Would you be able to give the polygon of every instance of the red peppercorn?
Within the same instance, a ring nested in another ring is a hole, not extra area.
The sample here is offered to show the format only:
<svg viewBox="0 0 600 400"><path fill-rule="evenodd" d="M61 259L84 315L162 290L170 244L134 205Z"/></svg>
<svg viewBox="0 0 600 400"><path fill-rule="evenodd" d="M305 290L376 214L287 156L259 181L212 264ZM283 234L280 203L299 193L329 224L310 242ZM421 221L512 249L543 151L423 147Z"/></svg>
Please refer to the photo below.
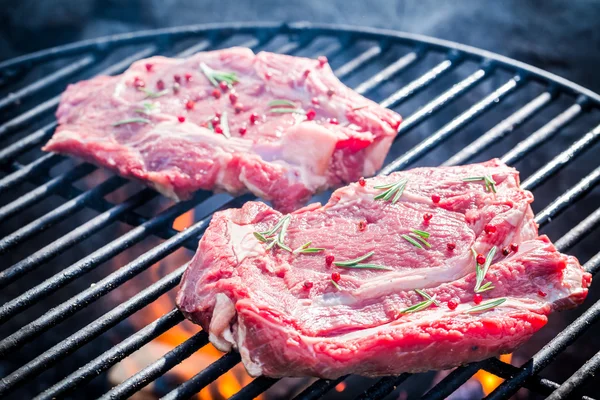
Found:
<svg viewBox="0 0 600 400"><path fill-rule="evenodd" d="M316 113L313 109L309 109L306 113L306 119L310 121L315 119Z"/></svg>
<svg viewBox="0 0 600 400"><path fill-rule="evenodd" d="M439 203L439 202L441 199L439 195L435 195L435 194L431 196L432 202L436 204Z"/></svg>
<svg viewBox="0 0 600 400"><path fill-rule="evenodd" d="M340 272L334 272L331 274L331 278L335 283L336 281L336 283L340 281L341 277L339 273Z"/></svg>
<svg viewBox="0 0 600 400"><path fill-rule="evenodd" d="M157 89L162 91L163 89L164 91L165 85L163 80L158 80L156 83L156 85Z"/></svg>
<svg viewBox="0 0 600 400"><path fill-rule="evenodd" d="M268 80L270 80L271 79L273 74L271 72L267 72L265 75L265 79Z"/></svg>
<svg viewBox="0 0 600 400"><path fill-rule="evenodd" d="M320 104L320 100L316 97L313 97L311 100L312 104L314 105L318 105Z"/></svg>
<svg viewBox="0 0 600 400"><path fill-rule="evenodd" d="M480 304L482 302L483 298L481 294L476 294L473 296L473 300L476 305Z"/></svg>
<svg viewBox="0 0 600 400"><path fill-rule="evenodd" d="M186 118L183 116L179 116L177 117L179 122L181 123L185 122Z"/></svg>
<svg viewBox="0 0 600 400"><path fill-rule="evenodd" d="M395 120L392 124L390 124L392 128L396 130L398 129L400 125L402 120L400 119Z"/></svg>
<svg viewBox="0 0 600 400"><path fill-rule="evenodd" d="M486 226L485 224L484 231L488 234L495 233L497 229L494 225L488 224Z"/></svg>
<svg viewBox="0 0 600 400"><path fill-rule="evenodd" d="M186 81L189 82L192 80L192 74L188 73L187 72L184 76Z"/></svg>
<svg viewBox="0 0 600 400"><path fill-rule="evenodd" d="M359 185L363 187L366 185L366 181L364 177L360 177L358 181Z"/></svg>
<svg viewBox="0 0 600 400"><path fill-rule="evenodd" d="M538 295L542 297L546 297L547 295L547 293L541 290L538 290Z"/></svg>
<svg viewBox="0 0 600 400"><path fill-rule="evenodd" d="M174 92L174 93L178 93L180 88L180 84L178 83L174 83L172 88Z"/></svg>
<svg viewBox="0 0 600 400"><path fill-rule="evenodd" d="M186 103L186 109L190 110L194 109L195 105L195 102L191 100L188 100Z"/></svg>
<svg viewBox="0 0 600 400"><path fill-rule="evenodd" d="M219 99L221 96L221 91L217 89L215 89L212 91L212 95L215 99Z"/></svg>
<svg viewBox="0 0 600 400"><path fill-rule="evenodd" d="M359 221L358 225L358 229L359 231L363 231L366 230L367 225L366 221L362 220L360 221Z"/></svg>
<svg viewBox="0 0 600 400"><path fill-rule="evenodd" d="M211 121L213 125L216 125L220 123L220 118L216 116L212 118Z"/></svg>
<svg viewBox="0 0 600 400"><path fill-rule="evenodd" d="M519 247L517 243L512 243L510 246L511 251L516 252L518 251Z"/></svg>
<svg viewBox="0 0 600 400"><path fill-rule="evenodd" d="M216 125L215 127L214 125L214 129L215 133L220 134L224 133L223 132L223 130L220 125Z"/></svg>
<svg viewBox="0 0 600 400"><path fill-rule="evenodd" d="M305 281L303 285L305 289L311 289L313 286L313 282L309 281Z"/></svg>
<svg viewBox="0 0 600 400"><path fill-rule="evenodd" d="M310 72L310 70L306 69L308 70L305 70L303 74L304 78L307 78L309 76Z"/></svg>
<svg viewBox="0 0 600 400"><path fill-rule="evenodd" d="M322 67L328 62L327 57L323 56L319 56L318 58L319 66Z"/></svg>
<svg viewBox="0 0 600 400"><path fill-rule="evenodd" d="M221 81L220 83L219 81L219 85L222 90L225 91L228 89L228 85L225 81Z"/></svg>
<svg viewBox="0 0 600 400"><path fill-rule="evenodd" d="M447 243L447 249L450 251L452 251L456 248L456 244L451 242L449 243Z"/></svg>
<svg viewBox="0 0 600 400"><path fill-rule="evenodd" d="M180 83L181 81L181 76L177 74L173 75L173 78L175 82Z"/></svg>
<svg viewBox="0 0 600 400"><path fill-rule="evenodd" d="M423 216L424 221L427 222L431 220L433 216L431 213L425 213Z"/></svg>
<svg viewBox="0 0 600 400"><path fill-rule="evenodd" d="M338 120L335 118L329 118L328 121L330 124L337 125L339 124Z"/></svg>
<svg viewBox="0 0 600 400"><path fill-rule="evenodd" d="M145 67L148 72L152 71L153 66L154 65L150 63L146 63L145 66Z"/></svg>
<svg viewBox="0 0 600 400"><path fill-rule="evenodd" d="M504 256L508 256L510 254L510 250L509 247L505 247L502 249L502 253Z"/></svg>
<svg viewBox="0 0 600 400"><path fill-rule="evenodd" d="M256 123L259 119L259 115L256 113L252 113L250 116L250 123L252 124L256 124Z"/></svg>
<svg viewBox="0 0 600 400"><path fill-rule="evenodd" d="M220 118L222 114L220 114L222 113L218 111L216 112L215 113L215 117Z"/></svg>
<svg viewBox="0 0 600 400"><path fill-rule="evenodd" d="M243 104L239 103L236 103L234 107L234 110L236 114L238 114L243 111L244 107L243 108Z"/></svg>
<svg viewBox="0 0 600 400"><path fill-rule="evenodd" d="M247 132L247 128L244 124L243 126L239 128L239 132L242 136L246 134Z"/></svg>
<svg viewBox="0 0 600 400"><path fill-rule="evenodd" d="M145 82L141 79L139 77L135 77L134 80L133 84L136 88L145 87Z"/></svg>
<svg viewBox="0 0 600 400"><path fill-rule="evenodd" d="M478 255L477 253L476 261L478 264L483 265L485 263L486 259L484 255L480 253Z"/></svg>
<svg viewBox="0 0 600 400"><path fill-rule="evenodd" d="M232 105L236 103L238 99L238 95L234 92L231 92L229 95L229 99Z"/></svg>
<svg viewBox="0 0 600 400"><path fill-rule="evenodd" d="M456 300L452 299L447 302L448 309L449 308L451 310L455 310L458 306L458 302Z"/></svg>
<svg viewBox="0 0 600 400"><path fill-rule="evenodd" d="M335 90L331 89L328 89L327 94L330 97L334 95L335 94Z"/></svg>
<svg viewBox="0 0 600 400"><path fill-rule="evenodd" d="M330 266L331 266L335 259L336 258L332 255L327 255L325 259L327 265Z"/></svg>

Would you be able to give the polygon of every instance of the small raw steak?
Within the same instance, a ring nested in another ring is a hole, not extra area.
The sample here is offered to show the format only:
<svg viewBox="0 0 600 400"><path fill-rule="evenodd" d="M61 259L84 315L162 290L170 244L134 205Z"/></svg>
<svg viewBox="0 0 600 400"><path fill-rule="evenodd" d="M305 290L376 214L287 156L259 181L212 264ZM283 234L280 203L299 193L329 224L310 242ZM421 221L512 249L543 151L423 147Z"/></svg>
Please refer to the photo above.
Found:
<svg viewBox="0 0 600 400"><path fill-rule="evenodd" d="M518 172L495 159L481 164L442 168L419 168L354 183L335 191L327 205L314 204L286 216L257 201L215 214L186 273L177 298L178 306L189 319L203 326L213 344L223 351L238 349L249 374L275 377L308 375L333 378L351 373L374 376L448 368L513 351L546 324L549 313L578 305L585 299L591 279L574 257L559 253L547 237L538 235L530 205L534 196L519 187Z"/></svg>
<svg viewBox="0 0 600 400"><path fill-rule="evenodd" d="M122 176L136 178L152 186L165 195L176 200L187 199L198 189L221 191L237 194L249 191L273 203L276 209L290 211L302 205L316 192L374 174L381 167L401 120L400 116L361 96L345 86L336 78L325 59L315 60L263 52L256 54L244 47L199 53L186 59L155 57L134 63L124 74L114 77L101 76L69 86L63 95L57 113L59 126L44 150L76 156L117 171Z"/></svg>

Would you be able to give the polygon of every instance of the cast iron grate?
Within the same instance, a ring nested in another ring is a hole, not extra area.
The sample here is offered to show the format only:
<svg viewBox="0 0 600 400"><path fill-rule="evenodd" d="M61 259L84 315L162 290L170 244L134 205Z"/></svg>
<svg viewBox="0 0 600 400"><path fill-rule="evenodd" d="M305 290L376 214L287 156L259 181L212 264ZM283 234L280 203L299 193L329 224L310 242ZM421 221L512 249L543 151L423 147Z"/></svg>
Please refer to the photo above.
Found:
<svg viewBox="0 0 600 400"><path fill-rule="evenodd" d="M416 163L452 165L497 156L512 165L517 164L526 178L522 185L543 198L554 199L535 216L542 230L551 229L550 221L564 213L570 218L581 214L568 214L574 204L591 213L568 231L555 244L564 252L588 238L600 221L597 204L585 205L600 179L600 163L588 152L600 137L599 113L600 95L543 71L488 52L449 42L398 32L330 25L264 23L260 24L217 24L148 31L96 39L55 48L0 63L0 89L5 90L0 106L5 116L0 126L0 169L0 196L28 187L22 195L0 203L0 222L18 220L18 226L0 240L0 254L6 255L26 243L28 249L40 233L90 208L96 213L79 226L0 271L0 291L17 284L56 257L118 222L132 227L127 232L21 293L9 298L0 307L0 324L6 327L10 321L28 315L28 310L55 294L64 292L67 286L148 237L159 237L162 241L132 261L101 278L72 297L65 294L58 305L20 324L0 339L0 359L14 357L25 346L182 247L192 250L210 221L211 211L200 209L201 220L181 232L171 228L174 219L207 200L214 200L210 193L200 192L190 201L174 204L149 217L138 210L158 197L152 190L140 188L123 201L113 202L105 197L129 182L115 175L96 183L92 189L81 189L76 183L98 170L85 162L51 175L48 171L69 161L63 157L39 151L56 126L51 116L56 107L60 85L96 74L115 74L125 69L132 61L154 54L179 55L236 44L292 54L328 56L338 76L356 90L395 110L412 103L420 107L402 113L405 118L382 174L409 167ZM458 368L421 396L426 399L445 399L481 368L506 380L486 398L508 398L522 387L554 399L576 394L598 368L600 357L596 353L562 385L537 375L590 327L600 317L600 302L586 302L585 311L520 368L492 359ZM1 369L0 396L9 395L178 285L185 264L82 327L9 372ZM62 398L184 320L179 310L173 309L56 381L47 384L36 399ZM127 398L159 377L208 343L207 335L201 331L103 395L105 399ZM166 394L164 399L188 399L241 361L238 354L230 352ZM406 374L381 378L356 398L383 398L416 375ZM344 380L316 380L295 398L318 399ZM269 389L278 380L260 377L243 387L233 398L252 398ZM24 214L54 195L63 200L27 223ZM219 207L238 207L252 196L220 200ZM600 252L585 262L585 269L595 274L600 266ZM492 109L502 118L491 125L480 117ZM519 129L538 124L533 133L525 134ZM178 53L172 51L186 43L194 45Z"/></svg>

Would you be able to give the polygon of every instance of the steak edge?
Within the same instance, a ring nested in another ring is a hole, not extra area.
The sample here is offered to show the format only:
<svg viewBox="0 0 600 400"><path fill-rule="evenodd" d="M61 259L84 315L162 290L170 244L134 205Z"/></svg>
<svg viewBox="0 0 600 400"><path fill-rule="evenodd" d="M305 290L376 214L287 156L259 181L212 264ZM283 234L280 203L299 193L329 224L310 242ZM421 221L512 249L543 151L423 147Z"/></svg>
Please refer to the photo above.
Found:
<svg viewBox="0 0 600 400"><path fill-rule="evenodd" d="M135 62L121 76L102 76L70 85L63 94L57 113L58 128L44 150L78 157L113 170L122 176L139 179L173 200L187 199L198 189L225 191L235 195L249 191L273 203L275 208L288 212L304 204L316 192L372 175L381 167L401 120L400 116L349 89L336 78L327 62L265 52L255 54L248 48L232 48L198 53L186 59L155 57ZM237 81L225 86L217 79L232 73Z"/></svg>
<svg viewBox="0 0 600 400"><path fill-rule="evenodd" d="M182 313L207 331L211 342L222 351L237 349L248 372L254 376L317 376L332 379L349 373L376 376L449 368L513 351L546 324L550 312L574 307L584 301L591 279L574 257L560 253L546 236L539 236L530 205L533 194L520 188L518 172L495 159L484 163L456 167L420 168L366 180L365 185L354 183L335 191L326 205L314 204L291 213L283 242L293 250L310 241L310 247L326 249L318 253L294 254L276 245L270 251L253 233L272 229L285 216L262 203L248 202L240 209L230 209L216 213L199 243L199 247L184 276L176 301ZM487 256L494 247L498 249L483 280L494 288L481 293L483 306L499 300L504 302L480 312L473 312L477 279L473 251ZM341 268L327 263L327 256L335 256L335 262L351 260L371 252L375 253L363 262L387 267L391 270ZM373 187L389 184L407 179L406 187L397 202L373 199L386 190ZM403 237L415 229L429 233L428 245L418 247ZM405 311L427 300L414 289L420 289L440 303L411 313ZM464 182L463 178L488 176L494 182L493 191L484 180ZM334 271L341 275L336 287L331 281Z"/></svg>

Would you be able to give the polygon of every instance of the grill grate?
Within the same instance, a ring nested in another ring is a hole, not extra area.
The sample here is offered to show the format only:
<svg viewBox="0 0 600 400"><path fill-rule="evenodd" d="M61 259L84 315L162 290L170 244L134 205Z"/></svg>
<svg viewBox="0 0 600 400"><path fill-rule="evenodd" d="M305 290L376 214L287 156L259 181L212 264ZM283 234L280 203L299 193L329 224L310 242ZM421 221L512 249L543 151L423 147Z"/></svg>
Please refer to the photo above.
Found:
<svg viewBox="0 0 600 400"><path fill-rule="evenodd" d="M77 58L16 90L0 101L0 110L11 116L16 104L27 111L14 115L0 126L0 168L4 175L0 180L0 196L7 196L27 185L34 187L17 198L0 203L0 223L22 217L27 211L56 196L63 199L59 206L7 233L0 241L0 255L5 256L24 245L33 243L37 235L84 210L93 210L98 214L57 239L0 271L0 289L9 288L60 255L118 222L130 226L130 230L33 287L5 301L0 307L0 323L4 326L54 294L64 293L68 285L146 239L156 237L163 241L125 265L41 315L4 335L0 343L0 359L7 359L28 344L182 247L193 251L212 217L207 208L200 207L201 220L179 233L171 227L174 218L216 197L201 191L191 200L169 206L155 216L146 217L139 210L159 197L150 189L140 189L121 202L111 202L104 197L128 184L125 179L110 176L90 190L78 188L76 182L100 171L88 164L81 164L53 176L47 171L68 162L63 156L41 153L38 149L51 135L57 122L48 122L59 101L59 96L42 99L59 85L96 74L116 74L127 68L132 61L155 54L172 54L166 50L191 40L194 45L175 54L181 56L234 44L286 53L326 54L336 66L335 73L359 92L375 99L386 107L397 108L413 102L423 106L407 114L382 174L405 168L432 156L441 146L476 122L484 126L480 117L506 101L508 115L481 135L472 133L473 141L458 140L456 154L445 152L435 160L454 166L486 155L496 157L505 145L503 161L527 171L531 153L552 141L557 149L565 148L557 142L563 132L573 125L578 138L582 119L598 122L600 96L574 84L543 71L491 53L440 40L389 31L298 23L289 25L269 24L204 25L142 32L86 41L43 51L0 63L0 89L50 62ZM540 377L539 373L587 330L600 317L600 302L595 303L520 368L492 359L457 368L422 396L426 399L445 399L481 369L506 379L487 399L508 398L522 387L544 396L563 398L577 392L598 369L600 353L592 357L562 385ZM59 342L8 374L0 382L0 396L7 395L176 287L187 265L183 265L75 332L60 338ZM549 223L591 191L600 179L600 166L594 169L563 193L548 190L544 183L566 169L564 176L572 184L581 173L572 163L598 141L600 124L566 148L529 175L522 187L547 191L554 200L535 217L541 228L554 227ZM179 310L173 309L76 369L60 381L49 383L35 399L62 398L184 320ZM207 335L201 331L102 396L106 399L127 398L162 375L208 343ZM237 353L226 354L167 394L164 399L188 399L241 361ZM600 223L600 211L592 205L592 213L555 242L561 252L573 247L589 235ZM414 376L406 374L381 378L356 398L363 399L383 398ZM347 378L334 380L316 380L295 398L316 400ZM232 398L240 399L252 398L268 390L278 380L261 377L251 382ZM517 127L540 119L544 125L519 141ZM236 207L253 198L248 195L218 203L221 208ZM589 259L583 268L594 273L600 268L600 252ZM536 96L524 104L507 102L513 96L534 91ZM124 58L116 53L129 46L138 46ZM444 79L451 83L447 91L436 92ZM317 52L313 48L322 38L330 41ZM417 138L407 134L418 127L423 127ZM404 152L398 143L405 141L413 147ZM456 110L461 100L467 107L463 112ZM473 93L485 85L482 96ZM94 70L94 65L107 64L103 69ZM417 72L412 81L404 76ZM374 75L367 72L375 64ZM431 128L446 120L442 127Z"/></svg>

